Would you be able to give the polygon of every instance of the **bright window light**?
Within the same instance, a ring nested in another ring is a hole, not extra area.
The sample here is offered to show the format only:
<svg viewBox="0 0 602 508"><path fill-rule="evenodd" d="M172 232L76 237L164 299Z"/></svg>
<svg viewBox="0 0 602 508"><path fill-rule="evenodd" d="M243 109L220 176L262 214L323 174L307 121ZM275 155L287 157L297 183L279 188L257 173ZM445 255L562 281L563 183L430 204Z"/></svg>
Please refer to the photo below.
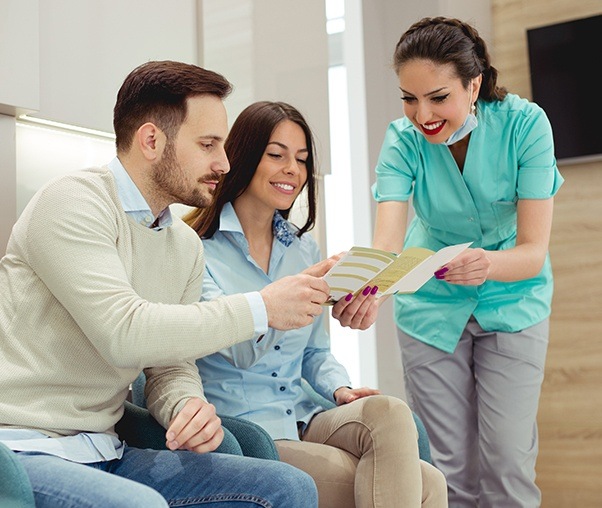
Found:
<svg viewBox="0 0 602 508"><path fill-rule="evenodd" d="M344 0L326 0L325 4L326 8L327 27L327 32L329 35L343 32L345 30L344 7Z"/></svg>
<svg viewBox="0 0 602 508"><path fill-rule="evenodd" d="M331 35L332 34L340 33L344 32L345 28L345 23L344 19L340 18L338 19L328 20L327 23L327 34Z"/></svg>
<svg viewBox="0 0 602 508"><path fill-rule="evenodd" d="M347 80L346 69L343 65L329 68L329 100L331 155L331 174L324 176L325 206L327 238L327 253L331 255L348 249L354 244L353 233L352 215L348 198L352 194L351 189L349 123L347 97ZM331 340L331 351L338 361L346 367L354 386L361 386L360 377L359 336L358 331L343 326L331 316L329 325Z"/></svg>
<svg viewBox="0 0 602 508"><path fill-rule="evenodd" d="M345 12L344 4L345 4L344 0L326 0L325 4L326 10L326 14L327 20L338 18L344 18Z"/></svg>

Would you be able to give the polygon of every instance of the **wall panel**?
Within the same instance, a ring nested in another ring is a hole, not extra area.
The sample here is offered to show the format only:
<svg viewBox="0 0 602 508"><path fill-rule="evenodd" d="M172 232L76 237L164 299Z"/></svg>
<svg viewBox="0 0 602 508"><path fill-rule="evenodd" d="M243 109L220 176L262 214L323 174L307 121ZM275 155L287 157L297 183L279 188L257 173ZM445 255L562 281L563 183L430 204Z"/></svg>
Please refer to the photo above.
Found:
<svg viewBox="0 0 602 508"><path fill-rule="evenodd" d="M555 276L555 293L552 311L550 344L539 411L540 453L537 465L537 481L542 491L544 508L579 506L583 508L600 506L602 466L602 342L599 337L602 326L602 196L602 161L559 167L566 181L556 197L550 250ZM529 71L526 38L526 29L602 13L601 1L568 2L564 0L493 1L494 61L500 72L500 83L520 95L530 97ZM591 69L584 69L584 79L589 79Z"/></svg>

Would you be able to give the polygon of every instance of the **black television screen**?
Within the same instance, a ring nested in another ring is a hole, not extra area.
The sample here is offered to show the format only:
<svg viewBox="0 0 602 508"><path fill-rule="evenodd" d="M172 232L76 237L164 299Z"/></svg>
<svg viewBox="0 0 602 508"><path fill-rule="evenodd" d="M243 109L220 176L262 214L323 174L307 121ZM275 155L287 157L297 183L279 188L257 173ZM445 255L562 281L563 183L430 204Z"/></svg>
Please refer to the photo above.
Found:
<svg viewBox="0 0 602 508"><path fill-rule="evenodd" d="M532 94L533 101L541 106L546 112L553 128L556 156L559 161L573 162L602 158L602 130L599 125L602 118L602 98L600 94L599 66L602 60L602 15L594 16L527 30L527 36Z"/></svg>

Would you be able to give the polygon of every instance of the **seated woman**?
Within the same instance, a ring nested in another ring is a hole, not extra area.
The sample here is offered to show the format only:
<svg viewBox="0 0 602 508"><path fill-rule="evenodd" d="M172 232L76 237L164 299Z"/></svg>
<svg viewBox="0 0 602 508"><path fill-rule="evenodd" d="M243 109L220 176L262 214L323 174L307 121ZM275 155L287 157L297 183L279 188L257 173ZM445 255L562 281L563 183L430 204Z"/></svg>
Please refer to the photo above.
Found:
<svg viewBox="0 0 602 508"><path fill-rule="evenodd" d="M320 507L447 507L446 483L443 475L431 465L419 460L416 429L410 409L404 402L369 388L352 389L346 369L332 356L322 314L310 325L297 330L282 332L272 329L259 341L249 341L197 360L206 395L221 414L245 418L263 426L274 439L282 460L309 473L317 482ZM207 266L202 299L212 299L224 294L257 291L274 280L304 271L315 274L326 269L333 261L318 263L321 258L317 245L307 231L314 225L316 184L314 145L310 129L301 114L290 105L278 102L258 102L245 109L233 125L225 145L232 171L218 185L212 208L194 210L185 219L203 238ZM291 207L303 189L306 193L308 219L300 230L287 220ZM314 404L300 384L303 377L319 394L336 403L336 408L328 410ZM361 294L354 309L358 315L369 314L375 298ZM340 316L342 307L350 305L349 297L335 310Z"/></svg>

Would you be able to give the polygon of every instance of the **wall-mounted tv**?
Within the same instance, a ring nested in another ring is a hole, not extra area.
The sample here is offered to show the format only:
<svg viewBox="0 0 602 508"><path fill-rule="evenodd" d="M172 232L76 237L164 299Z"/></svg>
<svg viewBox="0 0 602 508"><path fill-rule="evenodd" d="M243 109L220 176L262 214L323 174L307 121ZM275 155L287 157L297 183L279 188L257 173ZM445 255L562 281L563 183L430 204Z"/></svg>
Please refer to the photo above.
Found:
<svg viewBox="0 0 602 508"><path fill-rule="evenodd" d="M602 15L573 20L551 25L528 29L527 36L532 94L532 99L545 110L550 120L554 134L556 157L560 163L569 163L602 159L602 93L600 87L599 74L602 61Z"/></svg>

